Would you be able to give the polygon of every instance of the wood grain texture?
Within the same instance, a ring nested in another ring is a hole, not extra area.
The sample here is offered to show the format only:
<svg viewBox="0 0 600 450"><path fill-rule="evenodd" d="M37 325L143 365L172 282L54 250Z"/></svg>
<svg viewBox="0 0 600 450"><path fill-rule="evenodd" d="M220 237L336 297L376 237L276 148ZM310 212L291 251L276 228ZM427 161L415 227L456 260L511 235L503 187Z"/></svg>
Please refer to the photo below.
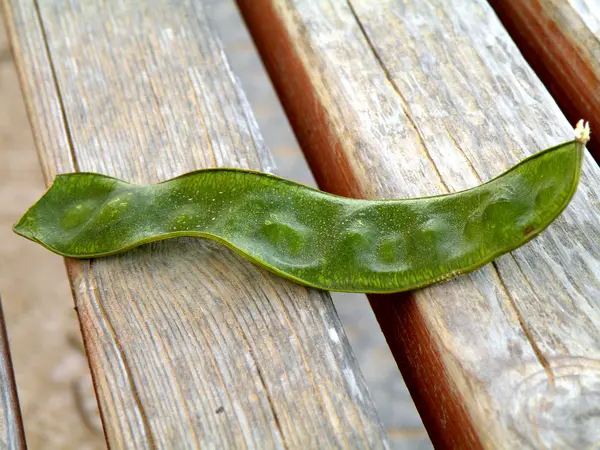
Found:
<svg viewBox="0 0 600 450"><path fill-rule="evenodd" d="M386 447L386 441L371 400L327 293L298 286L261 270L221 246L197 239L181 239L149 245L116 257L87 261L66 260L107 438L110 448L259 448ZM102 172L134 182L156 182L203 166L231 166L271 171L275 170L243 95L231 72L200 1L82 1L7 1L7 22L46 179L50 181L56 173L78 170Z"/></svg>
<svg viewBox="0 0 600 450"><path fill-rule="evenodd" d="M430 450L432 446L416 409L381 330L366 297L362 294L332 293L332 300L343 325L389 439L389 446L395 450ZM239 79L257 120L265 141L269 147L276 163L280 175L316 188L316 183L302 153L275 91L234 0L204 0L205 7L210 8L210 16L220 36L232 69Z"/></svg>
<svg viewBox="0 0 600 450"><path fill-rule="evenodd" d="M490 3L528 62L537 73L567 117L572 123L583 117L589 120L593 130L600 130L600 4L594 0L490 0ZM587 146L597 161L600 160L600 140L594 138Z"/></svg>
<svg viewBox="0 0 600 450"><path fill-rule="evenodd" d="M2 308L0 304L0 395L1 399L0 406L0 448L14 450L22 450L26 449L25 439L21 414L15 382L9 345Z"/></svg>
<svg viewBox="0 0 600 450"><path fill-rule="evenodd" d="M406 1L238 0L240 6L320 187L332 192L364 198L412 197L461 190L488 180L531 153L572 138L572 127L530 69L488 5L481 1ZM580 187L572 203L552 226L534 241L470 275L406 295L369 297L434 444L443 448L592 448L600 439L600 332L600 170L588 153Z"/></svg>
<svg viewBox="0 0 600 450"><path fill-rule="evenodd" d="M0 180L0 243L0 286L3 297L4 315L10 336L12 362L16 380L22 419L26 426L28 447L32 449L57 450L104 450L106 446L89 368L62 258L29 241L22 239L12 231L12 226L29 206L35 202L45 187L26 110L13 61L11 57L0 61ZM10 47L3 25L0 21L0 51L10 55Z"/></svg>

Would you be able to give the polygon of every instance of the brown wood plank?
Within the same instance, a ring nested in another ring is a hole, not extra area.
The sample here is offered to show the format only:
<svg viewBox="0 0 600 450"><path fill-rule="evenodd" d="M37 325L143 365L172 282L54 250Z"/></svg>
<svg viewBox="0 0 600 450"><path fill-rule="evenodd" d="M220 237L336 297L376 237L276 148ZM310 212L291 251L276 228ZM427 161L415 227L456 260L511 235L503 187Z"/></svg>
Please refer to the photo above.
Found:
<svg viewBox="0 0 600 450"><path fill-rule="evenodd" d="M116 257L87 261L66 260L99 402L106 436L111 448L261 448L384 447L386 443L377 415L328 294L299 286L261 270L221 246L198 239L179 239L149 245ZM6 0L7 22L46 180L50 181L56 173L78 170L101 172L136 182L156 182L199 167L230 166L272 171L274 166L243 95L232 74L201 2L166 0L93 2Z"/></svg>
<svg viewBox="0 0 600 450"><path fill-rule="evenodd" d="M528 62L537 73L567 117L572 122L583 116L588 118L593 129L600 130L600 7L597 2L581 0L574 1L562 0L488 0ZM597 161L600 160L600 140L594 139L587 146Z"/></svg>
<svg viewBox="0 0 600 450"><path fill-rule="evenodd" d="M21 414L15 382L9 345L5 324L3 312L0 303L0 394L1 398L0 409L0 448L4 449L17 450L26 449L25 439Z"/></svg>
<svg viewBox="0 0 600 450"><path fill-rule="evenodd" d="M573 129L522 57L487 3L467 0L382 1L274 0L237 0L257 44L319 185L330 192L364 198L410 197L462 190L490 179L529 154L571 138ZM547 231L527 245L469 275L406 295L370 296L370 300L435 446L446 448L589 448L599 440L600 352L600 170L588 154L580 187L569 208Z"/></svg>

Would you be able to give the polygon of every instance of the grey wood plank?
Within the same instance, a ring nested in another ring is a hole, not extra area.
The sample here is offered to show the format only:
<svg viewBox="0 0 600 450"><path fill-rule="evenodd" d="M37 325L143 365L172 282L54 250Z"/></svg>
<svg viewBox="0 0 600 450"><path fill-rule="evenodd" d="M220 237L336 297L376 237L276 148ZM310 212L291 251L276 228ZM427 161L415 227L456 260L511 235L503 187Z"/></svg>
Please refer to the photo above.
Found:
<svg viewBox="0 0 600 450"><path fill-rule="evenodd" d="M529 154L572 138L572 127L523 58L488 4L482 1L419 1L237 0L320 187L334 193L365 198L410 197L462 190L490 179ZM404 295L370 296L371 303L435 446L453 448L590 448L600 440L600 415L597 407L600 389L600 170L588 153L579 190L569 207L551 227L532 242L467 276Z"/></svg>
<svg viewBox="0 0 600 450"><path fill-rule="evenodd" d="M489 0L489 2L529 63L539 76L567 117L572 122L581 116L587 117L595 130L600 130L600 2L592 0ZM596 139L588 143L588 148L597 161L600 160L600 142Z"/></svg>
<svg viewBox="0 0 600 450"><path fill-rule="evenodd" d="M7 333L2 308L0 303L0 396L1 400L0 405L0 448L4 449L17 450L26 449L25 439L21 414L16 387Z"/></svg>
<svg viewBox="0 0 600 450"><path fill-rule="evenodd" d="M217 244L195 239L181 239L149 245L116 257L86 261L66 260L107 438L110 448L260 448L385 447L387 441L328 293L297 286L257 268ZM201 2L172 0L81 2L6 1L8 26L46 180L63 171L97 171L136 182L156 182L203 166L230 166L275 171L244 96L232 74Z"/></svg>
<svg viewBox="0 0 600 450"><path fill-rule="evenodd" d="M395 450L406 449L423 449L432 447L419 415L367 299L364 294L332 293L333 302L364 377L389 440L390 448ZM281 176L316 188L316 183L291 128L246 27L233 0L204 0L204 5L210 9L210 14L223 45L232 69L237 76L252 108L266 144L270 149Z"/></svg>
<svg viewBox="0 0 600 450"><path fill-rule="evenodd" d="M11 228L25 210L38 199L45 186L42 176L31 130L3 22L0 19L0 180L0 243L0 288L2 292L5 321L9 329L13 368L18 384L17 389L22 420L27 426L27 446L32 449L57 450L104 450L106 446L91 377L62 257L48 252L44 248L13 233ZM1 59L2 54L10 55L8 59Z"/></svg>

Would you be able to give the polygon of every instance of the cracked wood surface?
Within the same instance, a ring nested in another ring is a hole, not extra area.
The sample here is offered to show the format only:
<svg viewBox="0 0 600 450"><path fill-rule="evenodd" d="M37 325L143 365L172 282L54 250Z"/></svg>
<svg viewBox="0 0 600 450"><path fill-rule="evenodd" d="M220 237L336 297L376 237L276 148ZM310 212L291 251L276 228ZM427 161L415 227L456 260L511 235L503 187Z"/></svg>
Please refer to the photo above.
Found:
<svg viewBox="0 0 600 450"><path fill-rule="evenodd" d="M404 0L367 1L289 0L237 0L320 187L333 193L364 198L416 197L466 189L495 176L528 155L572 138L572 127L527 64L487 3L482 1ZM434 444L446 448L591 448L600 440L600 278L600 169L587 153L580 187L569 207L550 228L532 242L469 275L406 295L370 296L370 300Z"/></svg>
<svg viewBox="0 0 600 450"><path fill-rule="evenodd" d="M261 448L386 447L386 438L328 293L298 286L257 268L220 245L198 239L178 239L148 245L120 256L88 261L66 260L108 442L111 448ZM7 23L46 181L50 182L57 173L79 170L101 172L135 182L156 182L200 167L229 166L271 171L275 169L244 97L230 71L201 2L168 0L91 2L6 0Z"/></svg>
<svg viewBox="0 0 600 450"><path fill-rule="evenodd" d="M600 131L600 3L595 0L489 0L492 6L527 60L547 87L561 108L572 123L582 117L588 119L593 130ZM594 139L587 145L596 161L600 160L600 140Z"/></svg>
<svg viewBox="0 0 600 450"><path fill-rule="evenodd" d="M5 326L4 316L0 304L0 393L1 397L0 412L0 448L12 450L24 450L26 447L23 426L16 388L9 345L8 339Z"/></svg>

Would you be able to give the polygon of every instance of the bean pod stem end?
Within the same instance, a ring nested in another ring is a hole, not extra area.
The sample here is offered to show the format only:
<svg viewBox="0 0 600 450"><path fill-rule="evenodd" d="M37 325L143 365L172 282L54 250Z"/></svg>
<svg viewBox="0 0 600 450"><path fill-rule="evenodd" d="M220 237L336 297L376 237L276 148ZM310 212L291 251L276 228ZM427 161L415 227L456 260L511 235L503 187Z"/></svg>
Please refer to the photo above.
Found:
<svg viewBox="0 0 600 450"><path fill-rule="evenodd" d="M584 145L590 140L591 131L590 129L589 122L585 121L582 119L578 121L574 130L575 139L579 142Z"/></svg>

